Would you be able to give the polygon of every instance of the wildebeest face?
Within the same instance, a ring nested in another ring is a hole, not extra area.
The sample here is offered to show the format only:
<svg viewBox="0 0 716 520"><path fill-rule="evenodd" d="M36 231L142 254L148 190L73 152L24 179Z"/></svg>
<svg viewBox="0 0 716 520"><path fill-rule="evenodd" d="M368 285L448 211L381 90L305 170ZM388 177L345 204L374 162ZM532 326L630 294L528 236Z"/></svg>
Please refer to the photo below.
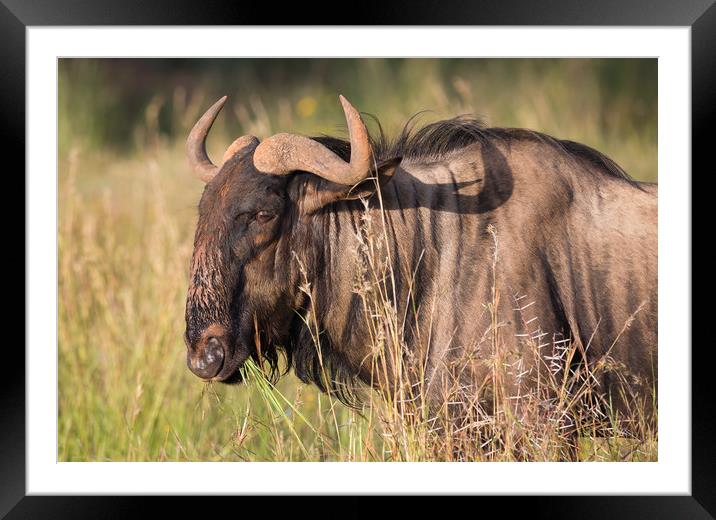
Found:
<svg viewBox="0 0 716 520"><path fill-rule="evenodd" d="M199 204L199 213L190 276L190 284L186 310L186 341L188 349L188 366L197 375L203 378L223 381L237 379L237 369L255 350L256 323L274 313L284 290L281 273L275 270L276 247L286 210L286 178L262 174L253 167L253 152L258 142L254 140L228 160L212 180L207 184Z"/></svg>
<svg viewBox="0 0 716 520"><path fill-rule="evenodd" d="M206 154L205 141L208 132L226 100L225 96L212 106L196 123L187 140L187 157L194 173L207 184L200 202L186 309L186 325L187 363L192 372L204 379L230 382L239 381L239 368L249 356L258 354L257 346L268 339L268 347L285 333L293 311L291 303L297 298L289 292L287 254L293 220L306 216L334 201L364 194L364 184L375 185L369 178L373 170L379 178L385 170L394 171L396 161L374 167L368 134L358 112L341 96L350 136L350 159L348 163L316 140L294 134L276 134L260 143L255 136L242 136L227 149L220 166L213 165ZM295 185L289 202L289 184L297 171L306 173L299 188ZM269 347L268 355L276 351Z"/></svg>

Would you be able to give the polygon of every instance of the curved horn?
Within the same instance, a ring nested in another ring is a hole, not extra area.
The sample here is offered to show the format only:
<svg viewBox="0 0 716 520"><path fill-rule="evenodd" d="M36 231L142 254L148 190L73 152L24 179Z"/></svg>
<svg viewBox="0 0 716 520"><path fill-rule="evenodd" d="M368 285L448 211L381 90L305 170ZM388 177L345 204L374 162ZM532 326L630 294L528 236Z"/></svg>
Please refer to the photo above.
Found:
<svg viewBox="0 0 716 520"><path fill-rule="evenodd" d="M208 183L216 174L220 168L212 163L207 154L205 146L206 137L216 118L227 100L227 96L224 96L210 107L196 123L189 134L186 144L186 154L190 165L194 174L200 179Z"/></svg>
<svg viewBox="0 0 716 520"><path fill-rule="evenodd" d="M254 151L254 165L260 172L277 175L284 175L297 170L308 171L332 182L345 185L355 185L368 177L371 169L371 149L366 128L357 110L341 95L339 98L343 107L348 127L351 149L350 163L346 163L340 157L318 142L306 137L293 134L280 133L266 139Z"/></svg>
<svg viewBox="0 0 716 520"><path fill-rule="evenodd" d="M222 166L237 153L241 152L248 147L252 149L256 147L259 143L258 139L252 135L245 135L236 139L227 149L224 154L222 158Z"/></svg>

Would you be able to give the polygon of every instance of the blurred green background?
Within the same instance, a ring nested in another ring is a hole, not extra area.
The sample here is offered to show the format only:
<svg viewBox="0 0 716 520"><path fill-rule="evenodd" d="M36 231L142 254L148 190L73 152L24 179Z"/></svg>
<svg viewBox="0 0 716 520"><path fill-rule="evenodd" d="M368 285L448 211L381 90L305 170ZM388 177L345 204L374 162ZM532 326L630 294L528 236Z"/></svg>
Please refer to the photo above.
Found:
<svg viewBox="0 0 716 520"><path fill-rule="evenodd" d="M198 201L204 185L192 176L184 158L184 140L193 123L218 97L227 94L230 100L212 129L207 148L216 161L234 137L250 133L262 138L277 132L346 135L338 94L344 94L358 109L378 117L387 134L395 135L412 115L425 110L418 120L426 122L467 113L482 117L489 126L524 127L586 144L610 156L637 180L657 180L657 61L653 59L60 59L59 64L59 266L59 384L58 451L60 460L413 460L420 457L385 448L384 429L305 385L289 374L278 385L286 400L273 401L253 386L206 386L185 367L184 308ZM614 460L613 454L590 454L585 460Z"/></svg>
<svg viewBox="0 0 716 520"><path fill-rule="evenodd" d="M101 59L63 59L59 64L60 154L79 141L87 147L125 153L145 149L155 139L183 139L193 119L218 97L228 93L232 110L219 119L220 128L232 136L252 131L261 137L269 131L289 131L310 133L334 133L343 127L337 95L342 93L360 110L377 116L388 132L397 132L410 116L421 111L429 111L421 120L450 117L467 112L484 119L489 126L524 127L587 144L611 156L636 178L654 181L656 177L657 97L657 59Z"/></svg>

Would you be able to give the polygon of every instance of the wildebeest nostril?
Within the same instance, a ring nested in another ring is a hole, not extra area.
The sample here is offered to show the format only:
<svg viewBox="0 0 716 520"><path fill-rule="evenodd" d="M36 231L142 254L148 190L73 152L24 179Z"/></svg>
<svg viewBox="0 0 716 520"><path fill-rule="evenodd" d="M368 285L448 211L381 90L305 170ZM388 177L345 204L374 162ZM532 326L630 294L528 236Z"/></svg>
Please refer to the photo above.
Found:
<svg viewBox="0 0 716 520"><path fill-rule="evenodd" d="M188 353L188 365L192 372L203 379L208 379L217 375L222 367L224 359L224 351L221 344L217 338L212 337L208 341L203 349L194 355Z"/></svg>

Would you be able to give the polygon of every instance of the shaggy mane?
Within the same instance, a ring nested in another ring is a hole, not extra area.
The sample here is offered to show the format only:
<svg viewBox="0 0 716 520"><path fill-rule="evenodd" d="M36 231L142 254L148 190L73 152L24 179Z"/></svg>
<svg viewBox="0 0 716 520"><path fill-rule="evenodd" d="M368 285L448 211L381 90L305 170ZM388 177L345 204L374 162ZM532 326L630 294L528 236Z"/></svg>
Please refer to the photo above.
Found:
<svg viewBox="0 0 716 520"><path fill-rule="evenodd" d="M581 163L591 166L590 170L607 176L624 180L633 185L639 186L616 162L600 152L586 145L568 140L560 140L546 134L530 130L511 128L487 128L482 120L466 115L430 123L416 129L415 121L420 112L409 119L397 137L391 139L386 136L376 116L368 116L375 121L378 128L377 135L371 134L370 139L377 161L397 158L410 159L436 159L448 153L465 147L474 143L489 140L509 141L514 140L536 140L551 146ZM313 138L347 161L350 156L350 143L344 139L324 135Z"/></svg>

